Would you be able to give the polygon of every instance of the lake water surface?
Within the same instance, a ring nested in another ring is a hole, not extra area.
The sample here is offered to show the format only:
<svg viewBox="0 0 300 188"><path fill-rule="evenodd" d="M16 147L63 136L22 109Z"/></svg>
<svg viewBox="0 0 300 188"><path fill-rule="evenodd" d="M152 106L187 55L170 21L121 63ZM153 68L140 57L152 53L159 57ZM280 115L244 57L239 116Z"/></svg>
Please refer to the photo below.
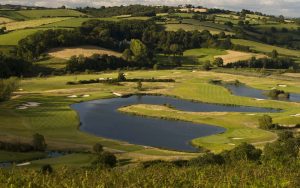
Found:
<svg viewBox="0 0 300 188"><path fill-rule="evenodd" d="M160 96L133 96L126 98L120 98L104 99L74 104L71 107L79 113L81 124L80 130L88 133L107 138L129 142L129 143L183 151L197 151L197 149L188 143L193 139L220 133L227 131L224 128L205 124L197 124L188 122L167 120L130 115L118 112L119 107L137 104L151 104L156 105L169 104L178 110L194 112L277 112L277 110L273 109L239 106L230 106L193 102L170 97Z"/></svg>

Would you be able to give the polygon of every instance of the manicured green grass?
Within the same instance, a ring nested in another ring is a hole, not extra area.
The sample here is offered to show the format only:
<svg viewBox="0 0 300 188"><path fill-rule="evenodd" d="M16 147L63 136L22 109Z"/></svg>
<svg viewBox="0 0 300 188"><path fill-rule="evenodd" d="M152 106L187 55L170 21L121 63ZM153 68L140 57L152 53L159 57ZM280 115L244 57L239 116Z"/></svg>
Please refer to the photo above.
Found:
<svg viewBox="0 0 300 188"><path fill-rule="evenodd" d="M31 163L29 167L35 168L39 168L44 165L46 164L50 164L52 166L56 168L67 166L78 167L90 166L94 159L95 160L97 156L94 154L83 154L77 153L79 154L71 154L59 157L44 159L33 161Z"/></svg>
<svg viewBox="0 0 300 188"><path fill-rule="evenodd" d="M0 163L3 162L18 162L27 161L35 159L43 158L46 157L46 154L41 152L29 152L27 153L15 152L1 151L0 149Z"/></svg>
<svg viewBox="0 0 300 188"><path fill-rule="evenodd" d="M27 10L15 11L19 14L23 16L31 19L47 17L75 17L84 16L86 15L82 13L75 10L67 9L49 9L47 10Z"/></svg>
<svg viewBox="0 0 300 188"><path fill-rule="evenodd" d="M196 49L186 50L183 54L184 57L189 57L197 59L200 62L210 61L211 63L214 59L214 56L221 55L225 55L228 53L224 50L211 48L198 48L200 49Z"/></svg>

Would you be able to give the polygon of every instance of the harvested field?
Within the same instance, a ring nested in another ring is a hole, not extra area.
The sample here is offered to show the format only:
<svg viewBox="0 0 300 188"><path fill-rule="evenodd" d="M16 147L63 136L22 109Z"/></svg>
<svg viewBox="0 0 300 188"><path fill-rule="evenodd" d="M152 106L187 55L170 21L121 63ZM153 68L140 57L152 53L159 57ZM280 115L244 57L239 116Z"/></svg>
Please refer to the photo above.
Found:
<svg viewBox="0 0 300 188"><path fill-rule="evenodd" d="M4 17L0 17L0 24L9 23L10 22L12 22L15 21L9 18Z"/></svg>
<svg viewBox="0 0 300 188"><path fill-rule="evenodd" d="M258 59L267 57L266 55L260 54L249 53L236 51L231 50L227 50L227 53L229 54L223 55L219 55L214 57L214 58L218 58L219 57L223 59L224 63L225 64L232 63L243 60L248 60L253 57L256 57Z"/></svg>
<svg viewBox="0 0 300 188"><path fill-rule="evenodd" d="M94 54L98 54L103 55L105 54L111 56L121 57L122 54L118 52L102 48L94 46L78 46L80 47L62 48L55 48L49 51L48 54L51 56L56 57L54 58L68 59L73 56L76 55L83 55L86 57L92 56Z"/></svg>

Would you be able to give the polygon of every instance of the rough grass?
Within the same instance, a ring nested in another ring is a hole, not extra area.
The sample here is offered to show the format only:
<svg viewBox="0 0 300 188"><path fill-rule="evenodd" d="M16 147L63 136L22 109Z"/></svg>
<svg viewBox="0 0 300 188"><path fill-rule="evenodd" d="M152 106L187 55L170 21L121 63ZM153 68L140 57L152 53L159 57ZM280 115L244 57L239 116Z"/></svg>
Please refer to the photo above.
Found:
<svg viewBox="0 0 300 188"><path fill-rule="evenodd" d="M112 56L121 57L122 54L118 52L102 48L94 46L77 46L79 47L65 48L56 48L49 51L48 54L53 57L63 59L68 59L73 56L76 55L83 55L86 57L92 56L94 54L107 55Z"/></svg>
<svg viewBox="0 0 300 188"><path fill-rule="evenodd" d="M67 9L49 9L47 10L27 10L15 11L19 14L23 16L31 19L47 17L77 17L86 15L82 13L75 10Z"/></svg>
<svg viewBox="0 0 300 188"><path fill-rule="evenodd" d="M218 58L218 57L223 59L224 63L224 64L233 63L239 61L248 60L254 57L258 59L262 58L266 58L268 56L261 54L249 53L236 51L230 50L226 50L227 54L226 55L222 55L214 56L214 58Z"/></svg>
<svg viewBox="0 0 300 188"><path fill-rule="evenodd" d="M218 34L223 31L216 29L204 26L198 25L187 24L181 23L183 24L176 24L170 23L165 25L164 26L167 31L179 31L177 30L182 29L186 31L193 31L197 30L200 31L207 30L211 32L213 34Z"/></svg>
<svg viewBox="0 0 300 188"><path fill-rule="evenodd" d="M58 22L64 20L69 19L71 18L40 18L42 19L29 20L25 21L13 22L5 24L0 25L0 27L6 27L8 31L17 30L27 28L33 28L48 24Z"/></svg>
<svg viewBox="0 0 300 188"><path fill-rule="evenodd" d="M52 57L48 58L47 58L43 60L36 62L36 64L47 67L56 69L60 69L65 68L67 62L66 59L54 58L50 58Z"/></svg>
<svg viewBox="0 0 300 188"><path fill-rule="evenodd" d="M280 47L270 45L262 43L252 41L248 40L238 39L232 39L232 41L234 44L245 45L243 46L248 46L252 49L259 52L265 53L269 53L273 51L273 50L277 50L280 55L293 56L300 57L300 50L292 50Z"/></svg>

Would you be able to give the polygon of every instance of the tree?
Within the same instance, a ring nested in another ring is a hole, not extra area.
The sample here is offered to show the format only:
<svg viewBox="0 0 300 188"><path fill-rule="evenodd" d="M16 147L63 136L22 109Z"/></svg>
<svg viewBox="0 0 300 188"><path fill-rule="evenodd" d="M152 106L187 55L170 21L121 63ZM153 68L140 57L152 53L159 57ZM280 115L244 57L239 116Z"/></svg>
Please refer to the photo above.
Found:
<svg viewBox="0 0 300 188"><path fill-rule="evenodd" d="M214 65L218 67L222 67L224 63L223 59L219 57L214 60Z"/></svg>
<svg viewBox="0 0 300 188"><path fill-rule="evenodd" d="M93 151L96 153L98 153L98 154L103 152L103 150L104 152L103 147L100 143L96 143L93 147Z"/></svg>
<svg viewBox="0 0 300 188"><path fill-rule="evenodd" d="M32 144L35 150L38 151L45 151L45 150L47 146L47 144L46 144L44 136L37 133L38 134L34 134L33 137L33 139Z"/></svg>
<svg viewBox="0 0 300 188"><path fill-rule="evenodd" d="M268 115L264 115L258 119L259 123L259 127L262 129L267 129L265 130L272 129L274 127L273 124L273 122L272 117L271 117Z"/></svg>
<svg viewBox="0 0 300 188"><path fill-rule="evenodd" d="M230 162L234 162L242 160L251 161L257 161L259 160L262 153L263 152L259 149L256 149L253 145L245 143L240 144L240 145L229 151L226 151L220 154L225 158L225 160Z"/></svg>
<svg viewBox="0 0 300 188"><path fill-rule="evenodd" d="M287 163L297 158L299 154L300 143L300 139L299 138L295 138L291 132L284 132L278 135L279 139L276 141L272 143L267 144L264 149L264 160L267 161L276 161L282 163Z"/></svg>
<svg viewBox="0 0 300 188"><path fill-rule="evenodd" d="M119 71L117 80L120 81L125 81L126 79L125 74L121 72L120 73Z"/></svg>
<svg viewBox="0 0 300 188"><path fill-rule="evenodd" d="M137 83L137 88L140 92L142 89L142 83L143 82L139 81Z"/></svg>
<svg viewBox="0 0 300 188"><path fill-rule="evenodd" d="M95 165L100 166L98 165L103 166L113 167L115 166L117 162L117 158L112 153L108 152L102 152L93 163Z"/></svg>
<svg viewBox="0 0 300 188"><path fill-rule="evenodd" d="M271 56L273 59L278 58L278 54L279 55L277 51L277 50L274 49L271 53Z"/></svg>
<svg viewBox="0 0 300 188"><path fill-rule="evenodd" d="M41 168L41 172L44 174L49 174L53 172L53 169L51 165L47 164L45 166L44 164Z"/></svg>
<svg viewBox="0 0 300 188"><path fill-rule="evenodd" d="M136 61L139 61L147 58L147 54L148 52L147 48L141 41L137 39L133 39L132 41L131 39L130 49L134 57L135 62Z"/></svg>

